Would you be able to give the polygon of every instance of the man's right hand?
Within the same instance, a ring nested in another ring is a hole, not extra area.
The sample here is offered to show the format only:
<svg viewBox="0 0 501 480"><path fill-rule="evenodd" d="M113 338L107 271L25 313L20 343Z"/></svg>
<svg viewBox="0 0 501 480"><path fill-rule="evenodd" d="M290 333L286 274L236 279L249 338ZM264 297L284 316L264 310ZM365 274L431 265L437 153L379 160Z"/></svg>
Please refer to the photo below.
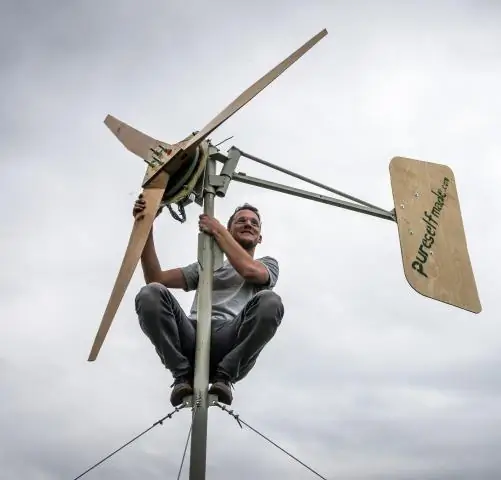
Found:
<svg viewBox="0 0 501 480"><path fill-rule="evenodd" d="M144 198L143 194L141 193L138 197L134 204L133 210L133 214L134 218L139 219L140 219L144 210L146 206L146 201ZM155 219L160 214L164 207L160 207L157 212L155 216Z"/></svg>

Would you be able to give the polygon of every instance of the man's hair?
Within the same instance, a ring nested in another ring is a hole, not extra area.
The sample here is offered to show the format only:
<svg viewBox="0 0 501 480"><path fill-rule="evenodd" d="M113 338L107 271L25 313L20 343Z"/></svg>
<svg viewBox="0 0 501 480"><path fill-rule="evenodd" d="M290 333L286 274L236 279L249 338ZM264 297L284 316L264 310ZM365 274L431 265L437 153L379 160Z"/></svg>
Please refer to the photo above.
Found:
<svg viewBox="0 0 501 480"><path fill-rule="evenodd" d="M242 210L249 210L255 213L259 220L259 221L261 225L261 219L260 214L257 208L250 204L246 203L242 204L244 205L239 206L235 209L233 213L228 220L227 227L228 231L229 230L234 219L237 213Z"/></svg>

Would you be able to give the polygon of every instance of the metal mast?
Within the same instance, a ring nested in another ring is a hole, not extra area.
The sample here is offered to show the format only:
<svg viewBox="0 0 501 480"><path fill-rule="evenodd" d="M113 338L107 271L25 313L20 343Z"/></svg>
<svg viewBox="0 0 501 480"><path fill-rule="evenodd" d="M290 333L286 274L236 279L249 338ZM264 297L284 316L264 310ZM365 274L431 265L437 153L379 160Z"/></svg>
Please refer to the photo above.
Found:
<svg viewBox="0 0 501 480"><path fill-rule="evenodd" d="M208 411L209 403L208 392L210 353L213 275L215 264L215 241L211 236L201 232L199 238L198 261L200 270L197 303L197 324L194 381L192 429L189 480L205 480L206 464L207 436ZM210 216L214 216L214 199L216 192L210 181L216 170L216 160L209 155L205 172L203 198L203 212Z"/></svg>

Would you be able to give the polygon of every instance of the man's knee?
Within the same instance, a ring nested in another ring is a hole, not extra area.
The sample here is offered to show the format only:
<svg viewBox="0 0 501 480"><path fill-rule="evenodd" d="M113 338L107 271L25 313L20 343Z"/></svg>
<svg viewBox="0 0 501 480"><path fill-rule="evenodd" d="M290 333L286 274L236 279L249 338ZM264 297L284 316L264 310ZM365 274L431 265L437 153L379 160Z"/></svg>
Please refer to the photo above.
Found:
<svg viewBox="0 0 501 480"><path fill-rule="evenodd" d="M271 290L262 290L255 295L255 301L257 302L258 308L262 317L268 319L275 320L279 325L284 315L284 306L281 298L278 294Z"/></svg>
<svg viewBox="0 0 501 480"><path fill-rule="evenodd" d="M170 296L170 292L164 285L157 282L153 282L143 286L136 295L135 299L136 311L146 308L147 309L156 305L157 305L161 298L166 295Z"/></svg>
<svg viewBox="0 0 501 480"><path fill-rule="evenodd" d="M275 292L271 290L262 290L255 294L255 298L260 305L266 305L267 307L274 308L283 309L283 305L281 297Z"/></svg>

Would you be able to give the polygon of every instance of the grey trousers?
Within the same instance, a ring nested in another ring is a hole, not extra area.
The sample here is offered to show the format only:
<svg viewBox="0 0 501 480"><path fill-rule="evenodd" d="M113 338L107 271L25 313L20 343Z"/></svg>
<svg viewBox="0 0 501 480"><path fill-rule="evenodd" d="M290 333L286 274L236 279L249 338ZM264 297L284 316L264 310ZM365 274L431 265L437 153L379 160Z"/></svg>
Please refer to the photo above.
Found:
<svg viewBox="0 0 501 480"><path fill-rule="evenodd" d="M280 297L271 290L263 290L256 294L247 304L236 318L231 321L212 320L211 328L210 381L216 373L224 373L234 383L244 378L254 366L261 351L274 335L283 318L284 308ZM151 341L164 366L176 377L184 375L192 376L194 371L196 336L196 321L187 316L170 290L158 283L151 283L141 288L135 299L135 305L141 329Z"/></svg>

